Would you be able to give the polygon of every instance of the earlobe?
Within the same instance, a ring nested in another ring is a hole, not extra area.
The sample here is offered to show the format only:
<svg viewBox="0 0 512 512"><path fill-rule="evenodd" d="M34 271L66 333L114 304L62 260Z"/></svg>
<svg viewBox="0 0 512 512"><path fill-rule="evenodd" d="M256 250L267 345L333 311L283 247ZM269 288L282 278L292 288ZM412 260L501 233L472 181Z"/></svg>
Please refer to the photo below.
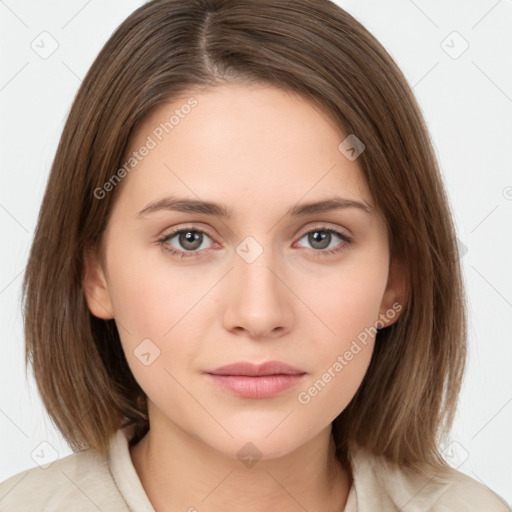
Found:
<svg viewBox="0 0 512 512"><path fill-rule="evenodd" d="M407 279L405 266L395 259L392 259L389 269L387 285L382 299L379 318L379 327L388 327L397 321L406 304L408 291L407 288Z"/></svg>
<svg viewBox="0 0 512 512"><path fill-rule="evenodd" d="M82 272L82 286L88 307L91 313L96 317L107 320L114 318L112 305L107 283L103 269L101 265L96 251L92 249L86 249L84 252L84 260Z"/></svg>

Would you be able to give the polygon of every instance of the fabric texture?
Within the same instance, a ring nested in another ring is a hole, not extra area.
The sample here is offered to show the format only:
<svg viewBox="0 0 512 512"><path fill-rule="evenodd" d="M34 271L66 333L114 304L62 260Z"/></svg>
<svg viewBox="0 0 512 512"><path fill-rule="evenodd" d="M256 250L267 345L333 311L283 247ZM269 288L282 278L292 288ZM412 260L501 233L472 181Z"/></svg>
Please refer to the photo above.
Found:
<svg viewBox="0 0 512 512"><path fill-rule="evenodd" d="M83 512L155 512L132 463L128 445L132 432L129 427L117 431L110 441L108 457L104 457L92 449L82 450L55 461L48 468L35 467L19 473L0 483L0 512L60 512L64 511ZM461 472L453 469L451 477L447 480L430 479L394 465L383 458L371 455L363 448L350 455L354 480L343 512L383 512L399 510L403 512L440 512L457 511L508 512L512 510L503 499L485 486Z"/></svg>

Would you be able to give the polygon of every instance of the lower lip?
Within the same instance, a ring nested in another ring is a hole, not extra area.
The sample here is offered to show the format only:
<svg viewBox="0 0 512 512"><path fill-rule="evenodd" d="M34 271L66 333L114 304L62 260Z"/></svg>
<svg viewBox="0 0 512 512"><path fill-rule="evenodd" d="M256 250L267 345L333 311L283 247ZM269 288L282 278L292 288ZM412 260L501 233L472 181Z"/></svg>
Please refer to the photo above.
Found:
<svg viewBox="0 0 512 512"><path fill-rule="evenodd" d="M281 374L261 376L223 375L210 374L206 373L207 376L223 389L236 395L245 398L255 398L259 399L272 397L294 386L303 378L305 374Z"/></svg>

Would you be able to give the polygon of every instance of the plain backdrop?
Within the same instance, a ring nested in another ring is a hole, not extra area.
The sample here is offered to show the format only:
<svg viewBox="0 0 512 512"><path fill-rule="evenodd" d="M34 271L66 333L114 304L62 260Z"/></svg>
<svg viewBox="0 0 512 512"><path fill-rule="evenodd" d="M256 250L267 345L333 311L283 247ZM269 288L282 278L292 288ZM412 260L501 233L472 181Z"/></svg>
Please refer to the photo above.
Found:
<svg viewBox="0 0 512 512"><path fill-rule="evenodd" d="M364 24L382 43L406 75L428 123L454 213L469 301L469 361L452 439L444 451L453 466L488 486L512 503L512 368L512 271L512 163L512 0L451 1L403 0L341 0L337 3ZM117 26L143 2L134 0L45 0L0 0L0 241L0 339L0 481L36 464L35 451L50 445L59 459L72 452L46 414L30 373L25 379L23 330L21 320L20 287L48 174L67 113L81 81L98 52Z"/></svg>

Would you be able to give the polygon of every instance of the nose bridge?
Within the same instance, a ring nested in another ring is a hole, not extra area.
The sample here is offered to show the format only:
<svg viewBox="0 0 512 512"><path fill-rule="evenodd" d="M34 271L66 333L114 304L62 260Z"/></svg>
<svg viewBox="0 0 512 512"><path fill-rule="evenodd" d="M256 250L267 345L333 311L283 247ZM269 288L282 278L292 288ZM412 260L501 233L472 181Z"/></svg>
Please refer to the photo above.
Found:
<svg viewBox="0 0 512 512"><path fill-rule="evenodd" d="M230 274L230 283L231 292L227 304L226 319L228 328L242 328L248 331L254 336L261 336L269 333L277 329L287 329L291 320L290 301L289 292L283 283L284 279L280 275L282 266L279 257L271 248L271 236L257 238L248 236L237 246L233 270Z"/></svg>
<svg viewBox="0 0 512 512"><path fill-rule="evenodd" d="M247 236L239 245L236 249L237 257L235 262L234 277L239 284L238 291L240 297L245 296L249 297L252 301L261 297L262 304L270 304L272 301L277 300L277 296L280 292L276 275L276 269L281 266L277 263L278 255L273 252L271 245L271 237L262 238L258 236L259 240L251 236Z"/></svg>

